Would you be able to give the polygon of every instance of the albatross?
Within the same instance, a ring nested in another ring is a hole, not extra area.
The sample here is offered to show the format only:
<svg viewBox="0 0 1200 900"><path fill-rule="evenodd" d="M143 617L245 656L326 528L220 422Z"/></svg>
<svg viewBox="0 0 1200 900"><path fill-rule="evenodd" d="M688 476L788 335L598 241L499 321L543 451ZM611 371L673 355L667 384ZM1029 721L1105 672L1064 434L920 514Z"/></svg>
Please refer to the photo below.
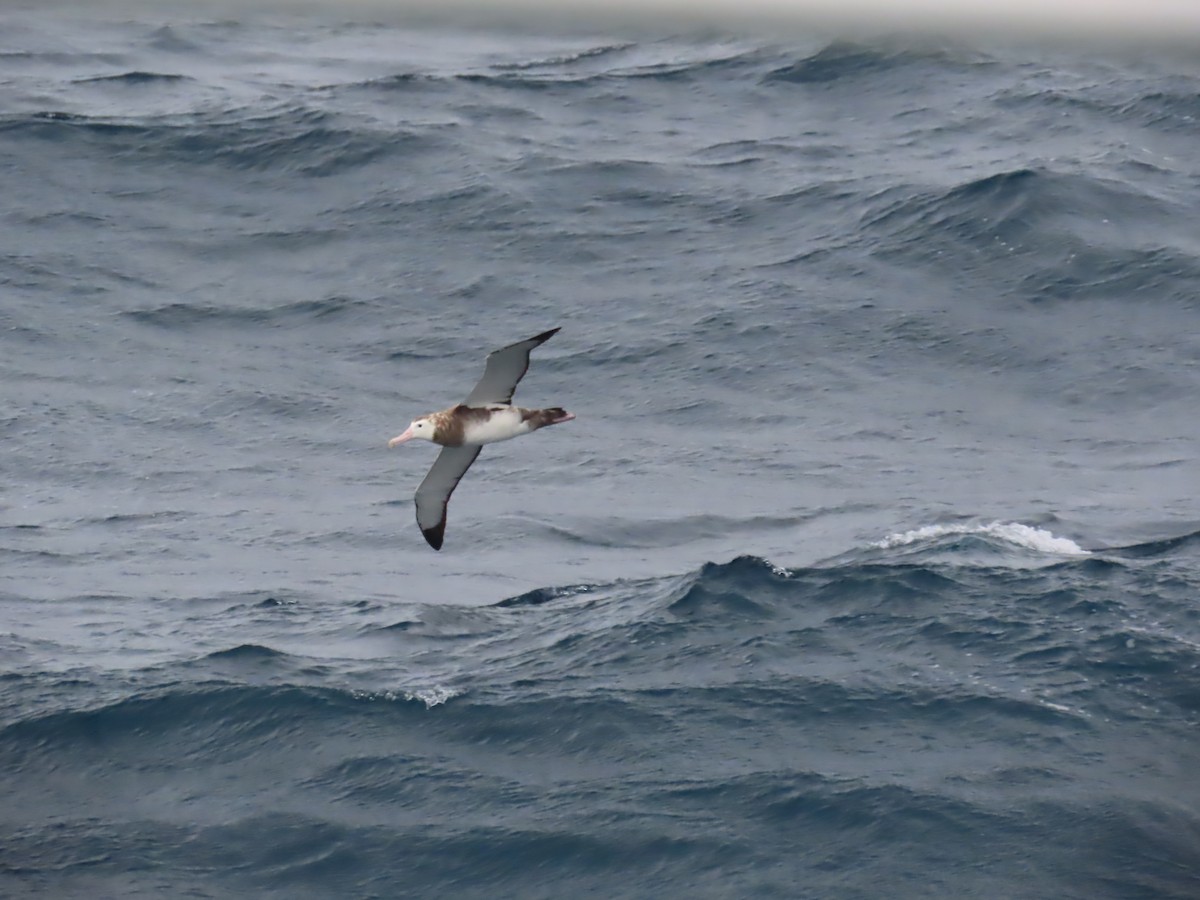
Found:
<svg viewBox="0 0 1200 900"><path fill-rule="evenodd" d="M488 354L483 376L462 403L414 419L405 431L390 440L388 446L393 447L414 439L427 440L444 447L415 493L417 523L430 546L439 551L443 544L449 498L459 481L478 456L484 444L507 440L550 426L573 420L575 416L561 408L529 409L511 405L515 388L527 371L532 350L556 334L561 328L555 328Z"/></svg>

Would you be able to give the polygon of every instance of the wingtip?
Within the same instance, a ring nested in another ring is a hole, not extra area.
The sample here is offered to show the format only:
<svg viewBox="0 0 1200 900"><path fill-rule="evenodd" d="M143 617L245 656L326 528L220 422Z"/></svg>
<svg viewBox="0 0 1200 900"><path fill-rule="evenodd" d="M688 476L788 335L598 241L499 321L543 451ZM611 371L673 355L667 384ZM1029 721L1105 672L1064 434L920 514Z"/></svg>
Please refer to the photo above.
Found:
<svg viewBox="0 0 1200 900"><path fill-rule="evenodd" d="M444 521L434 527L426 529L421 529L423 535L430 546L435 550L440 550L443 544L445 527Z"/></svg>
<svg viewBox="0 0 1200 900"><path fill-rule="evenodd" d="M561 326L544 332L530 339L540 344L544 342L553 336L561 330Z"/></svg>

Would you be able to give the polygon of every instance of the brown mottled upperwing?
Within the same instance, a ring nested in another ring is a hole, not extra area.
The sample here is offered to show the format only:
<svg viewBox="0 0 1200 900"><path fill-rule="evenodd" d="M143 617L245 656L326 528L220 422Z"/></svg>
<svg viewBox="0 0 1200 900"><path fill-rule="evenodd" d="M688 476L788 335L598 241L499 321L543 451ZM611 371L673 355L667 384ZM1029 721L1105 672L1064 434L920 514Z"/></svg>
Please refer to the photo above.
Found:
<svg viewBox="0 0 1200 900"><path fill-rule="evenodd" d="M478 406L495 403L510 404L517 385L528 369L531 351L557 333L561 328L554 328L524 341L518 342L493 352L488 355L484 374L464 402L466 406Z"/></svg>

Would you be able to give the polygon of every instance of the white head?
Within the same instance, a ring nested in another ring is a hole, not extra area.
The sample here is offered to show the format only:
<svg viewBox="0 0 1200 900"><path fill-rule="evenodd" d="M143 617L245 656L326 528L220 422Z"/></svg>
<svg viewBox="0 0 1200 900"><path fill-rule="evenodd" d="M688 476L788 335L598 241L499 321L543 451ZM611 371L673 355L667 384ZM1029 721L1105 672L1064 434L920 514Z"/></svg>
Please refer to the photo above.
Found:
<svg viewBox="0 0 1200 900"><path fill-rule="evenodd" d="M402 433L389 441L388 446L392 447L415 438L433 441L436 430L435 425L430 416L422 416L412 421L408 428Z"/></svg>

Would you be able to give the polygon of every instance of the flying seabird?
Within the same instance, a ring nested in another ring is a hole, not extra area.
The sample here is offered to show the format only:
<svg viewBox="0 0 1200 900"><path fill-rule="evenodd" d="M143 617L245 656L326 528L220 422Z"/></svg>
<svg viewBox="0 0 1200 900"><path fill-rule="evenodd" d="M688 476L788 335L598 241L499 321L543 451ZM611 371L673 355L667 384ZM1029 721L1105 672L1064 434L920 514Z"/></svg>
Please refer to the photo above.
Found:
<svg viewBox="0 0 1200 900"><path fill-rule="evenodd" d="M516 386L527 371L531 351L561 330L555 328L488 354L484 375L461 404L414 419L406 430L389 441L389 448L418 437L440 445L443 449L415 493L417 523L430 546L437 550L442 547L449 499L458 482L478 456L484 444L506 440L549 426L573 420L575 416L561 408L529 409L513 406L511 402Z"/></svg>

